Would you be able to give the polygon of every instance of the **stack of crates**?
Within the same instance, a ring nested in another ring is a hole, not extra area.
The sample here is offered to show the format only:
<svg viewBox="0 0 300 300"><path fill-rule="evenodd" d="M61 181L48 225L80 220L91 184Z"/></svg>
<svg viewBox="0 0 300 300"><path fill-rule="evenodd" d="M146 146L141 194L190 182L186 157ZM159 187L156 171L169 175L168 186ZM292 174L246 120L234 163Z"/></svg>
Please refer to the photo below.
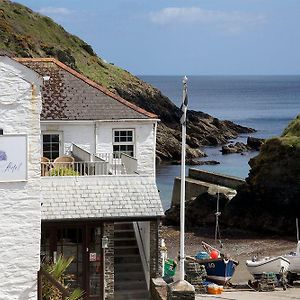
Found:
<svg viewBox="0 0 300 300"><path fill-rule="evenodd" d="M277 282L277 279L275 273L271 272L264 272L258 283L258 290L261 291L273 291L275 290L275 286Z"/></svg>
<svg viewBox="0 0 300 300"><path fill-rule="evenodd" d="M185 266L186 274L185 279L195 287L196 294L197 293L206 293L206 286L203 284L205 280L207 275L206 271L205 266L198 263L199 262L191 261L186 261Z"/></svg>

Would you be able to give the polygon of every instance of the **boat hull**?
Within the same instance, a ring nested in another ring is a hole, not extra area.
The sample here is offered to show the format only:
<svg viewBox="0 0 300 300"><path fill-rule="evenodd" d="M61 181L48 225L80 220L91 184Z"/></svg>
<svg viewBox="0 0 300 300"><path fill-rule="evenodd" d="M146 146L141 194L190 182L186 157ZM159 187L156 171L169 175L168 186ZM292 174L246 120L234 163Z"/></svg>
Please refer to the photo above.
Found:
<svg viewBox="0 0 300 300"><path fill-rule="evenodd" d="M295 273L300 274L300 253L296 253L298 254L293 254L285 255L284 257L290 261L289 269L288 269L291 273Z"/></svg>
<svg viewBox="0 0 300 300"><path fill-rule="evenodd" d="M204 265L207 273L207 280L214 282L218 284L225 285L232 277L235 271L235 269L238 264L239 263L231 259L227 260L220 258L217 259L198 260L199 263Z"/></svg>
<svg viewBox="0 0 300 300"><path fill-rule="evenodd" d="M290 264L289 260L285 258L282 256L277 256L279 257L266 258L259 260L255 261L249 260L246 261L246 265L248 270L254 277L258 277L262 275L263 273L272 272L276 274L277 276L281 272L282 268L285 273L288 269Z"/></svg>

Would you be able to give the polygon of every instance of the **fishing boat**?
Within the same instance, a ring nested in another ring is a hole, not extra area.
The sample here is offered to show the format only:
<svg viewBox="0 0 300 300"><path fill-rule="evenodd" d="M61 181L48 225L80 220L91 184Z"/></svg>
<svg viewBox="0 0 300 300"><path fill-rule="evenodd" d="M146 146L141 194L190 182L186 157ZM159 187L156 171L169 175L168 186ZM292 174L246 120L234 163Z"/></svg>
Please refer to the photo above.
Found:
<svg viewBox="0 0 300 300"><path fill-rule="evenodd" d="M290 263L290 261L286 258L282 256L278 256L274 257L265 257L261 259L258 259L254 258L251 260L247 260L246 263L247 268L249 272L253 275L255 279L257 279L261 277L263 273L275 273L279 278L279 275L287 271L289 267Z"/></svg>
<svg viewBox="0 0 300 300"><path fill-rule="evenodd" d="M207 274L207 280L211 281L218 284L225 285L230 281L232 277L239 262L232 259L227 255L222 254L219 250L204 242L202 242L202 248L207 252L207 257L198 257L197 262L205 266ZM217 205L215 215L216 220L215 227L215 244L218 240L222 249L223 245L221 239L219 224L219 218L221 214L219 207L219 198L221 187L217 186L216 190L211 187L208 192L213 195L217 195ZM225 192L223 191L224 195L230 200L236 195L236 191L226 188Z"/></svg>
<svg viewBox="0 0 300 300"><path fill-rule="evenodd" d="M207 253L206 257L202 255L203 258L199 258L199 254L195 260L200 264L204 265L207 273L207 280L222 285L226 285L231 279L239 262L232 259L227 256L229 255L223 255L220 251L206 243L202 242L203 249L207 252L199 252L202 253Z"/></svg>
<svg viewBox="0 0 300 300"><path fill-rule="evenodd" d="M290 261L290 264L288 272L288 280L289 284L293 284L294 279L295 280L299 280L300 278L300 246L299 233L299 229L298 218L296 218L296 224L297 238L297 242L296 251L283 256L286 258Z"/></svg>
<svg viewBox="0 0 300 300"><path fill-rule="evenodd" d="M284 255L284 258L288 259L290 261L289 272L293 273L300 274L300 242L299 240L297 244L296 251L294 252L292 252L286 255Z"/></svg>

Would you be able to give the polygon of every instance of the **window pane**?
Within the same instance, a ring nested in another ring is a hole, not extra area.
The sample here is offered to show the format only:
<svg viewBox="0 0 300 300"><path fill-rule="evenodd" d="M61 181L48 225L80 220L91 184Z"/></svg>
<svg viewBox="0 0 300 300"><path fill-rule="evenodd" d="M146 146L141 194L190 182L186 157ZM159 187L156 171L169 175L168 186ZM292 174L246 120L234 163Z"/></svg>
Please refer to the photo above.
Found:
<svg viewBox="0 0 300 300"><path fill-rule="evenodd" d="M48 142L49 144L50 140L50 135L43 135L43 143Z"/></svg>
<svg viewBox="0 0 300 300"><path fill-rule="evenodd" d="M43 146L43 150L44 152L49 151L50 151L51 145L50 143L44 143Z"/></svg>
<svg viewBox="0 0 300 300"><path fill-rule="evenodd" d="M114 142L119 142L120 141L119 137L115 137L114 140Z"/></svg>
<svg viewBox="0 0 300 300"><path fill-rule="evenodd" d="M43 137L43 156L53 159L57 158L59 155L59 150L60 146L59 141L59 134L44 134Z"/></svg>
<svg viewBox="0 0 300 300"><path fill-rule="evenodd" d="M53 142L57 142L58 144L59 140L59 135L51 135L51 141Z"/></svg>
<svg viewBox="0 0 300 300"><path fill-rule="evenodd" d="M128 137L132 137L132 133L134 133L132 131L128 131Z"/></svg>

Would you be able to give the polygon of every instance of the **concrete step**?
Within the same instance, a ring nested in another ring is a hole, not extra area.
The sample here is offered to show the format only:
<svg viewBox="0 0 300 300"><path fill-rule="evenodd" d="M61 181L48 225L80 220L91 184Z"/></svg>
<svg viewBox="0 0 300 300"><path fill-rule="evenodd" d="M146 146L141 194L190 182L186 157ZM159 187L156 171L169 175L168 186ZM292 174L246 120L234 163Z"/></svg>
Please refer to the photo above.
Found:
<svg viewBox="0 0 300 300"><path fill-rule="evenodd" d="M137 280L133 280L133 279L131 280L117 280L115 283L115 291L128 291L143 290L141 289L147 290L147 286L145 280L141 279ZM130 274L127 275L130 276Z"/></svg>
<svg viewBox="0 0 300 300"><path fill-rule="evenodd" d="M128 255L129 254L125 254L123 255L119 255L114 258L115 265L119 265L125 263L139 263L141 262L140 257L138 254L134 254Z"/></svg>
<svg viewBox="0 0 300 300"><path fill-rule="evenodd" d="M134 230L117 230L119 231L115 231L115 238L124 238L126 237L131 238L135 238L135 235Z"/></svg>
<svg viewBox="0 0 300 300"><path fill-rule="evenodd" d="M148 300L149 298L149 293L143 289L142 290L128 291L115 291L114 296L114 300Z"/></svg>
<svg viewBox="0 0 300 300"><path fill-rule="evenodd" d="M124 238L120 239L114 239L114 242L115 248L119 246L136 246L137 248L137 243L135 238L131 238L125 239L127 238Z"/></svg>
<svg viewBox="0 0 300 300"><path fill-rule="evenodd" d="M115 249L115 256L123 256L127 254L139 254L139 250L137 246L116 246Z"/></svg>
<svg viewBox="0 0 300 300"><path fill-rule="evenodd" d="M143 271L117 271L119 272L115 273L115 280L123 282L127 281L138 280L144 280L144 276L145 276Z"/></svg>
<svg viewBox="0 0 300 300"><path fill-rule="evenodd" d="M140 262L138 263L123 263L118 265L117 263L115 266L115 273L117 274L119 272L126 272L124 271L131 272L143 272L143 268L141 263Z"/></svg>

